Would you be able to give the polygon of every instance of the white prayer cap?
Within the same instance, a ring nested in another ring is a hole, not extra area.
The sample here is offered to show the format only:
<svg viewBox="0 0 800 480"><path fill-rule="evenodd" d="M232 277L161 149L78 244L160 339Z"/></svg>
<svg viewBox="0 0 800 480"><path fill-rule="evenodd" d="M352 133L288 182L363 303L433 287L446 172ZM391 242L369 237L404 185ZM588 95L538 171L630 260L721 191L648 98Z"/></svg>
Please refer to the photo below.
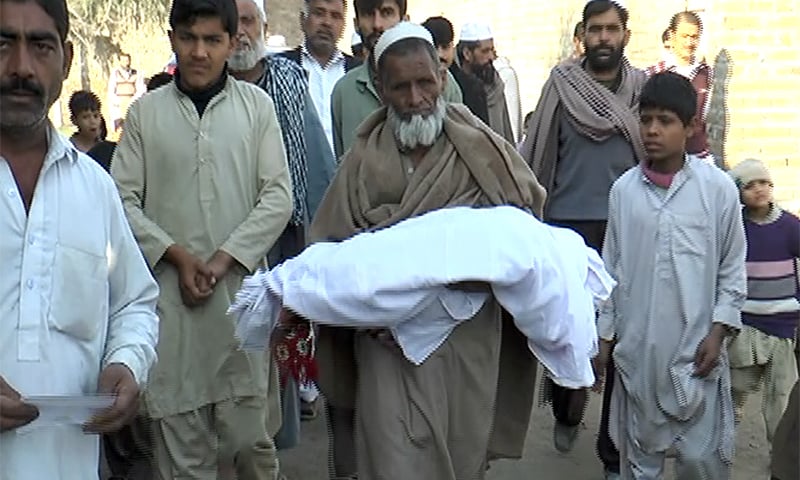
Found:
<svg viewBox="0 0 800 480"><path fill-rule="evenodd" d="M482 23L466 23L462 27L459 40L469 42L488 40L493 39L494 37L490 27L486 24Z"/></svg>
<svg viewBox="0 0 800 480"><path fill-rule="evenodd" d="M355 46L360 45L362 44L362 40L361 36L358 32L354 32L352 35L351 40L351 46Z"/></svg>
<svg viewBox="0 0 800 480"><path fill-rule="evenodd" d="M376 66L384 53L390 46L399 41L410 38L415 38L423 40L434 46L433 39L429 31L425 28L419 25L406 21L399 23L393 27L383 32L374 48L374 61Z"/></svg>

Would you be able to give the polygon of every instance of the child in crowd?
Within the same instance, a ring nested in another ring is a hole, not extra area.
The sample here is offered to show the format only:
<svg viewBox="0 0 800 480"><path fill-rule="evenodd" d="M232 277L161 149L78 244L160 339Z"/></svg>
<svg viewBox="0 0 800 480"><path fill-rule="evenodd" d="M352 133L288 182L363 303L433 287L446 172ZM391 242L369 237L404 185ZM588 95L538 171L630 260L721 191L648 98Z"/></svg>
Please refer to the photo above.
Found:
<svg viewBox="0 0 800 480"><path fill-rule="evenodd" d="M743 330L729 346L733 398L738 422L748 395L763 386L762 413L766 428L767 439L771 445L778 424L786 408L790 393L799 376L794 353L794 341L800 315L800 291L796 261L800 255L800 219L782 209L774 202L772 177L764 164L758 160L748 159L740 163L729 172L740 189L747 245L748 298L742 310Z"/></svg>
<svg viewBox="0 0 800 480"><path fill-rule="evenodd" d="M93 92L80 90L73 93L69 101L69 106L72 122L78 129L70 139L74 146L82 152L87 152L104 138L103 130L104 132L103 120L101 114L101 104L99 99Z"/></svg>
<svg viewBox="0 0 800 480"><path fill-rule="evenodd" d="M697 95L688 79L667 71L650 77L640 96L640 129L648 159L619 177L610 191L608 224L603 253L606 266L619 283L611 299L602 309L597 323L602 347L596 366L598 375L605 371L611 344L618 381L613 384L609 431L620 452L622 480L661 480L668 449L676 452L676 478L683 480L729 479L734 452L735 432L725 339L741 329L740 310L746 298L745 239L737 188L724 171L686 152L686 143L695 132Z"/></svg>

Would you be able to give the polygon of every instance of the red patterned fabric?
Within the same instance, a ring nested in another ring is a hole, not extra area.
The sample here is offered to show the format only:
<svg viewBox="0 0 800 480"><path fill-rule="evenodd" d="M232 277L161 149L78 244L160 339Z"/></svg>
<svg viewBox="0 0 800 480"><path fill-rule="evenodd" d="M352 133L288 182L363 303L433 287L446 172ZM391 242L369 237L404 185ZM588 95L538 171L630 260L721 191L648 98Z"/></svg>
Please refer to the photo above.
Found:
<svg viewBox="0 0 800 480"><path fill-rule="evenodd" d="M280 376L282 387L289 375L296 380L299 385L305 385L317 379L318 369L314 354L314 331L310 324L304 322L284 327L280 327L276 334L278 338L273 347L273 358L275 359Z"/></svg>

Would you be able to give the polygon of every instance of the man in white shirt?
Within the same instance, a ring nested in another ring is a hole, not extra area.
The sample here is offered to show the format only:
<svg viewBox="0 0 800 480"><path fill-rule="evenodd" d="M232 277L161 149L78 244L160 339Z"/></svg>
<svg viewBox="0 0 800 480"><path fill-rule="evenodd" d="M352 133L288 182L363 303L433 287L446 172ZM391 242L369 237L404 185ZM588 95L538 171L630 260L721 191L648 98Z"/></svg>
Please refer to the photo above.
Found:
<svg viewBox="0 0 800 480"><path fill-rule="evenodd" d="M353 68L361 64L360 60L339 50L337 43L343 36L345 21L345 0L304 0L304 7L300 16L304 37L303 44L283 55L301 65L308 75L309 90L323 126L332 151L334 151L331 106L331 95L334 87L340 78Z"/></svg>
<svg viewBox="0 0 800 480"><path fill-rule="evenodd" d="M0 2L0 192L0 262L5 268L0 280L0 422L0 478L19 480L98 478L99 435L118 430L137 413L139 392L154 361L159 326L155 310L158 290L128 226L114 182L97 163L75 149L48 121L47 112L60 94L63 81L68 75L73 54L72 46L68 40L68 13L65 0L17 0ZM86 424L51 425L24 399L36 396L84 396L105 393L116 396L112 407L96 413Z"/></svg>

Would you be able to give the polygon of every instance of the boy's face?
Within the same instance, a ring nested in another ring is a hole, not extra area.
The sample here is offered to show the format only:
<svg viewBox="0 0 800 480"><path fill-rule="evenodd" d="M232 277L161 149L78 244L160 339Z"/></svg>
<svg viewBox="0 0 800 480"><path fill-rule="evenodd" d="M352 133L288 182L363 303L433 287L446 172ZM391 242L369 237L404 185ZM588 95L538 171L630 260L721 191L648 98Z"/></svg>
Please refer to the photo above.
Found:
<svg viewBox="0 0 800 480"><path fill-rule="evenodd" d="M759 209L768 208L773 201L773 185L770 181L764 180L753 180L743 187L741 192L742 200L746 207L753 209Z"/></svg>
<svg viewBox="0 0 800 480"><path fill-rule="evenodd" d="M694 134L696 121L693 117L689 124L684 125L679 117L674 112L658 108L645 108L640 111L640 126L641 134L648 157L652 161L659 161L683 155L685 151L686 141Z"/></svg>
<svg viewBox="0 0 800 480"><path fill-rule="evenodd" d="M89 134L96 136L100 134L101 119L99 111L93 110L87 110L78 114L73 120L80 133Z"/></svg>

